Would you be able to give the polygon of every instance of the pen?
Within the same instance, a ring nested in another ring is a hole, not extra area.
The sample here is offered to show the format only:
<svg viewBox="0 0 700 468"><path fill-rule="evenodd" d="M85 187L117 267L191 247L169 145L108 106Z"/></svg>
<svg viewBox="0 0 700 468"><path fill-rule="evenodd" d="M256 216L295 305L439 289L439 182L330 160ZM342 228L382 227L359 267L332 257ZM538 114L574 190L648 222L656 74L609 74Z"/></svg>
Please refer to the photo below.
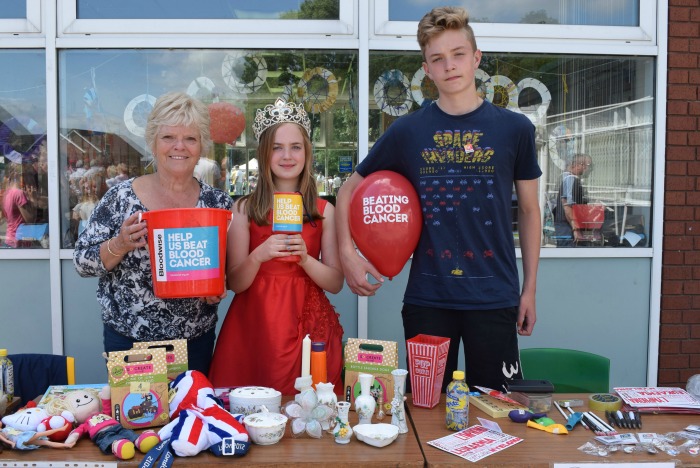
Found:
<svg viewBox="0 0 700 468"><path fill-rule="evenodd" d="M623 428L621 427L627 428L627 425L623 414L622 411L618 410L616 413L616 415L620 425L619 427Z"/></svg>
<svg viewBox="0 0 700 468"><path fill-rule="evenodd" d="M623 415L625 419L625 422L630 429L634 428L634 425L632 420L630 416L631 412L629 411L627 412L623 412Z"/></svg>
<svg viewBox="0 0 700 468"><path fill-rule="evenodd" d="M615 421L613 417L611 412L606 410L605 413L606 419L607 419L609 424L613 427L615 426Z"/></svg>
<svg viewBox="0 0 700 468"><path fill-rule="evenodd" d="M633 411L629 411L628 414L629 421L632 428L638 428L638 423L636 419L635 415Z"/></svg>
<svg viewBox="0 0 700 468"><path fill-rule="evenodd" d="M638 422L638 426L641 430L642 426L641 413L638 411L636 412L635 413Z"/></svg>
<svg viewBox="0 0 700 468"><path fill-rule="evenodd" d="M623 427L621 422L617 414L617 411L611 411L611 415L613 418L618 428L622 428Z"/></svg>

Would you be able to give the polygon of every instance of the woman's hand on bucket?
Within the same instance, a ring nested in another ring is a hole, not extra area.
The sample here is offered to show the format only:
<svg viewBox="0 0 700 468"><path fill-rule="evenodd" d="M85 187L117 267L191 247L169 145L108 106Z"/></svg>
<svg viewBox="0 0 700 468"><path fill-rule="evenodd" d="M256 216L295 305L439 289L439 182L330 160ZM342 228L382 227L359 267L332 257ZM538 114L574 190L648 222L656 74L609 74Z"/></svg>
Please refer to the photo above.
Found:
<svg viewBox="0 0 700 468"><path fill-rule="evenodd" d="M137 212L126 218L121 227L119 237L119 243L123 251L127 252L146 246L147 225L145 221L139 222L140 216L140 212Z"/></svg>
<svg viewBox="0 0 700 468"><path fill-rule="evenodd" d="M199 299L203 302L206 302L207 304L212 305L220 303L227 295L227 291L223 291L225 292L222 295L218 296L212 296L202 297Z"/></svg>

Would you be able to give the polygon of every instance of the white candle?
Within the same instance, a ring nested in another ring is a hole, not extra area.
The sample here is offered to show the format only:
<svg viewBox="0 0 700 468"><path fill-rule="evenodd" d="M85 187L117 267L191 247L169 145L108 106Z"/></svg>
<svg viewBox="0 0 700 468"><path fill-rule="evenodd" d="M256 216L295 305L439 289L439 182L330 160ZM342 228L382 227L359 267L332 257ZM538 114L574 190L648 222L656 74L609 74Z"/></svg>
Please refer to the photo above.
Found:
<svg viewBox="0 0 700 468"><path fill-rule="evenodd" d="M302 344L302 366L301 375L302 377L310 375L310 363L311 341L310 336L307 334L305 338L303 339Z"/></svg>

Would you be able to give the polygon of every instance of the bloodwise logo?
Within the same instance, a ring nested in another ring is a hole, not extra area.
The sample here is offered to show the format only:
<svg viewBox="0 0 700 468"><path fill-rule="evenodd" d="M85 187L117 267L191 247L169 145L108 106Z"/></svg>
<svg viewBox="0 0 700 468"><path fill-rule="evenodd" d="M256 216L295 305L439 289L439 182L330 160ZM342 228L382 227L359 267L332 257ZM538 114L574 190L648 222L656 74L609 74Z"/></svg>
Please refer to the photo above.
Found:
<svg viewBox="0 0 700 468"><path fill-rule="evenodd" d="M163 243L164 245L164 236L162 231L156 235L157 251L158 277L164 277L165 273L164 262L165 262L164 257L165 257Z"/></svg>

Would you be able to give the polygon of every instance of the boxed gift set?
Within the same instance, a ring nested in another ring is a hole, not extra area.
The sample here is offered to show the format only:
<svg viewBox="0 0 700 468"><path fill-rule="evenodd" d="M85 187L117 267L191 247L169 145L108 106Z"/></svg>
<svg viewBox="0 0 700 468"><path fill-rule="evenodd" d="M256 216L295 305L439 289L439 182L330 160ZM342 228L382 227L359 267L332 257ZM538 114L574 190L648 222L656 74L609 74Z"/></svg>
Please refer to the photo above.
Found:
<svg viewBox="0 0 700 468"><path fill-rule="evenodd" d="M166 353L167 376L169 380L173 380L182 373L188 370L187 340L183 339L171 340L144 342L134 342L132 348L135 349L151 349L160 347L165 349Z"/></svg>
<svg viewBox="0 0 700 468"><path fill-rule="evenodd" d="M165 349L161 347L150 349L134 349L109 353L107 364L109 385L111 392L111 405L113 417L126 428L135 429L165 425L169 421L168 388L166 353Z"/></svg>
<svg viewBox="0 0 700 468"><path fill-rule="evenodd" d="M345 347L344 359L345 375L344 383L345 391L345 400L351 403L354 410L354 400L360 393L360 384L358 378L360 373L372 374L374 378L371 388L371 393L378 402L381 396L384 405L390 405L394 395L392 371L396 369L398 364L398 348L396 342L354 338L349 338Z"/></svg>

